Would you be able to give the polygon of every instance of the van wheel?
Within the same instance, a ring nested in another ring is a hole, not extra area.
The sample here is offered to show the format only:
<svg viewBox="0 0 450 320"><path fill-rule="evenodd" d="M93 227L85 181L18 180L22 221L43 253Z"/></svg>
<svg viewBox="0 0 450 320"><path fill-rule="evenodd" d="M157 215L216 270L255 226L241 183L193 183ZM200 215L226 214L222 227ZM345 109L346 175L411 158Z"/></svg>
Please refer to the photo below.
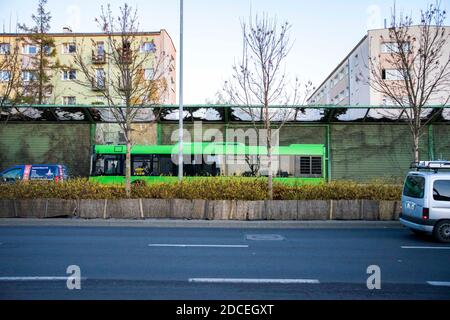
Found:
<svg viewBox="0 0 450 320"><path fill-rule="evenodd" d="M442 220L437 223L434 228L433 233L434 237L439 241L441 242L450 243L450 220Z"/></svg>

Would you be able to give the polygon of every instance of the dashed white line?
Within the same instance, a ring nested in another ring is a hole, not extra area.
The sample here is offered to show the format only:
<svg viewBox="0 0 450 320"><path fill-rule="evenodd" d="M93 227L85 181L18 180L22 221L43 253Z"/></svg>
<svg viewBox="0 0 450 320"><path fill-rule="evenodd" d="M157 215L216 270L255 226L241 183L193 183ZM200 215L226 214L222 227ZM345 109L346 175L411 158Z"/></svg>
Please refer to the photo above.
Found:
<svg viewBox="0 0 450 320"><path fill-rule="evenodd" d="M246 245L228 245L210 244L148 244L149 247L207 247L226 248L247 248L250 246Z"/></svg>
<svg viewBox="0 0 450 320"><path fill-rule="evenodd" d="M442 246L401 246L402 249L429 249L446 250L450 250L450 247Z"/></svg>
<svg viewBox="0 0 450 320"><path fill-rule="evenodd" d="M427 281L427 283L433 286L441 286L450 287L450 281Z"/></svg>
<svg viewBox="0 0 450 320"><path fill-rule="evenodd" d="M199 283L237 283L260 284L320 284L319 280L315 279L274 279L242 278L190 278L188 282Z"/></svg>

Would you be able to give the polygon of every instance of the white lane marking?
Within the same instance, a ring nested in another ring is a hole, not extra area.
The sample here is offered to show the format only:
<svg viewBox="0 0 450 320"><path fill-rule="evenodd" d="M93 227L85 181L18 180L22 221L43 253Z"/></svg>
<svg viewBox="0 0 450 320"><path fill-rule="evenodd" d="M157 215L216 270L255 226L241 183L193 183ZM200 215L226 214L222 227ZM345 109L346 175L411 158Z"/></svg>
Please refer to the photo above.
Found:
<svg viewBox="0 0 450 320"><path fill-rule="evenodd" d="M262 284L320 284L319 280L315 279L263 279L241 278L190 278L188 282L203 283L239 283Z"/></svg>
<svg viewBox="0 0 450 320"><path fill-rule="evenodd" d="M227 248L247 248L250 246L246 245L225 245L205 244L158 244L148 244L149 247L208 247Z"/></svg>
<svg viewBox="0 0 450 320"><path fill-rule="evenodd" d="M64 280L64 281L68 279L68 277L47 276L36 276L20 277L11 276L7 277L0 277L0 281L48 281L57 281ZM81 278L81 280L86 280L86 278Z"/></svg>
<svg viewBox="0 0 450 320"><path fill-rule="evenodd" d="M427 281L427 283L433 286L443 286L450 287L450 281Z"/></svg>
<svg viewBox="0 0 450 320"><path fill-rule="evenodd" d="M401 246L401 248L406 249L431 249L446 250L450 250L450 247L443 247L445 246L440 247L424 246Z"/></svg>

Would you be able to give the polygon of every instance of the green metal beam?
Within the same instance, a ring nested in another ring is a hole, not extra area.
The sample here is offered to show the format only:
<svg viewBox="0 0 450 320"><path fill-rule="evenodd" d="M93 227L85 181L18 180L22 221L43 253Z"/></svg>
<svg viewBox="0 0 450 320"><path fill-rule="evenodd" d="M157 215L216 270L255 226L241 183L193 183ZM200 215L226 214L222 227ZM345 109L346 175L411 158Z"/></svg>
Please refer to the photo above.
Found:
<svg viewBox="0 0 450 320"><path fill-rule="evenodd" d="M163 135L161 123L158 121L156 122L157 130L157 145L161 145L162 143L162 137Z"/></svg>
<svg viewBox="0 0 450 320"><path fill-rule="evenodd" d="M331 134L330 130L331 130L329 123L327 126L326 124L326 149L327 147L326 154L327 172L327 181L330 182L331 180Z"/></svg>
<svg viewBox="0 0 450 320"><path fill-rule="evenodd" d="M435 159L434 150L434 133L433 126L434 125L430 124L428 126L428 148L429 158L430 160L434 160Z"/></svg>
<svg viewBox="0 0 450 320"><path fill-rule="evenodd" d="M350 109L393 109L402 110L403 108L396 106L374 105L275 105L268 107L271 109L295 108L316 109L339 109L343 108ZM118 105L114 106L102 105L89 105L83 104L71 105L51 104L43 105L17 104L10 107L23 108L78 108L86 108L105 109L123 107L121 108L126 108L126 106ZM186 105L186 108L198 109L199 108L265 108L261 105L244 106L232 105L197 104L193 104L191 105ZM167 105L153 105L129 107L130 108L137 108L141 109L150 108L167 108L178 109L179 105L173 105L169 104ZM424 109L437 109L450 108L450 105L429 105L422 108Z"/></svg>

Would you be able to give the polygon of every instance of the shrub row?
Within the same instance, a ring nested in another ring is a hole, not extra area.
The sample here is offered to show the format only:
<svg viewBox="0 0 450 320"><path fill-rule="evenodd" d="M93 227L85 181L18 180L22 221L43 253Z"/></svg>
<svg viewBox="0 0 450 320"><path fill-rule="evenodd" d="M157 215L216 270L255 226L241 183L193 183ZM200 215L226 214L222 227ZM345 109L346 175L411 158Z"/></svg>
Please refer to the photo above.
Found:
<svg viewBox="0 0 450 320"><path fill-rule="evenodd" d="M162 183L140 184L133 185L131 198L143 198L166 199L174 198L183 199L232 200L263 200L267 198L267 180L262 178L215 177L217 178L201 178L197 180L184 181L180 183ZM341 200L359 199L376 200L399 200L401 196L401 186L379 182L360 184L350 181L335 181L328 183L292 185L274 183L274 200ZM0 186L0 199L24 199L47 198L72 199L117 199L126 198L124 185L106 185L92 182L87 179L74 179L63 183L45 182L22 182L14 184L5 184Z"/></svg>

